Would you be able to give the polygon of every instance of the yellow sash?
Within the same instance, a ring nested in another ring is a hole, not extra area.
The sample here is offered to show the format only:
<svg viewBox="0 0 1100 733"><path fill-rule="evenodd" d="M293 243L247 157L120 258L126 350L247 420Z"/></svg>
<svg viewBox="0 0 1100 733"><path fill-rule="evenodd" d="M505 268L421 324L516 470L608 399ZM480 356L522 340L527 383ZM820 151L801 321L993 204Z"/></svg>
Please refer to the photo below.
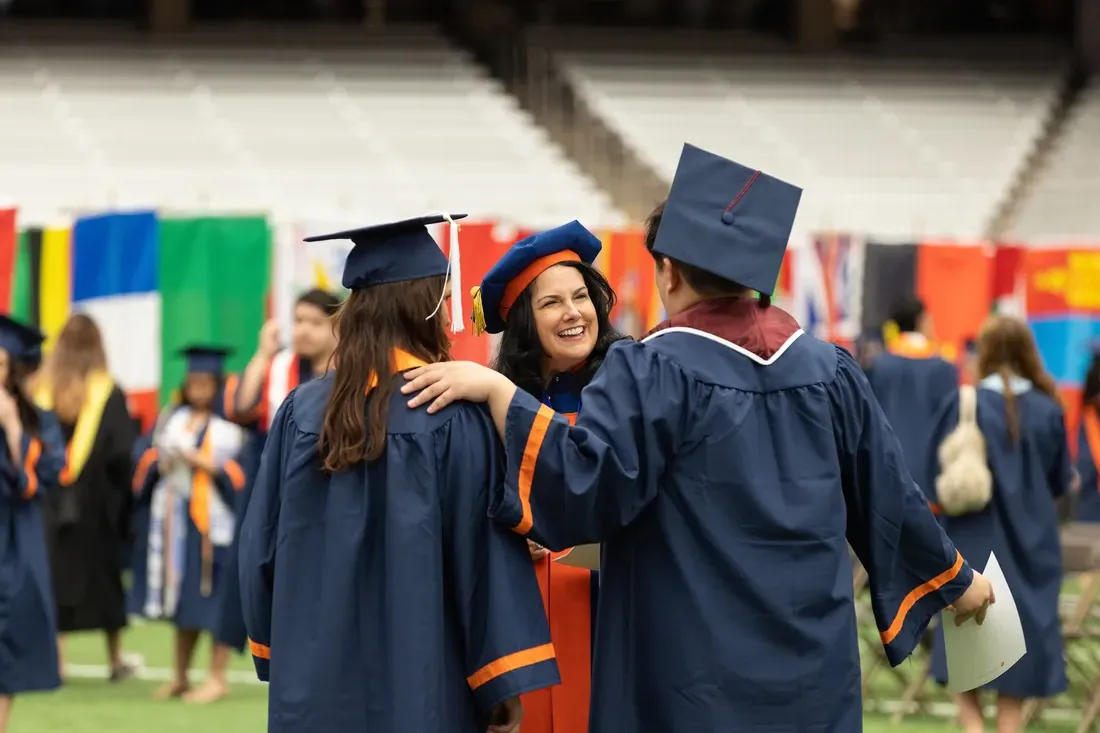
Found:
<svg viewBox="0 0 1100 733"><path fill-rule="evenodd" d="M93 448L106 404L116 384L107 372L96 371L89 374L85 379L86 390L85 397L74 431L73 436L66 449L66 465L61 475L61 485L70 485L78 480ZM47 380L43 380L36 385L34 392L34 401L41 409L52 410L54 402L54 388Z"/></svg>

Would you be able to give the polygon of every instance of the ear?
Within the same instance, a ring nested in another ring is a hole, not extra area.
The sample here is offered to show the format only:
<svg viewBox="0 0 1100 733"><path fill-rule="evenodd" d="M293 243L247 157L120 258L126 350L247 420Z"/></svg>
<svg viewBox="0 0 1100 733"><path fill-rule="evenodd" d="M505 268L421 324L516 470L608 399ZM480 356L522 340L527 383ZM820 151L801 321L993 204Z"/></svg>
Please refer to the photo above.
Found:
<svg viewBox="0 0 1100 733"><path fill-rule="evenodd" d="M667 272L668 284L668 291L673 292L677 290L683 282L681 273L676 265L668 258L662 258L662 268Z"/></svg>

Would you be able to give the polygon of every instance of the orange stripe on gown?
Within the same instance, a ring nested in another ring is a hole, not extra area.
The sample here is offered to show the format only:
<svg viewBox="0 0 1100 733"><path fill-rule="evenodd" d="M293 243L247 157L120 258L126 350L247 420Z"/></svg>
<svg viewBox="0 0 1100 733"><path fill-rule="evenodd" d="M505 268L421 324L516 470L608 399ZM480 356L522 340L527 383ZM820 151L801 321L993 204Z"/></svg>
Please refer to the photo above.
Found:
<svg viewBox="0 0 1100 733"><path fill-rule="evenodd" d="M585 733L588 728L588 720L591 676L592 609L591 596L592 571L551 561L568 553L562 552L543 558L534 563L550 625L551 638L555 648L562 684L520 696L524 710L521 733Z"/></svg>

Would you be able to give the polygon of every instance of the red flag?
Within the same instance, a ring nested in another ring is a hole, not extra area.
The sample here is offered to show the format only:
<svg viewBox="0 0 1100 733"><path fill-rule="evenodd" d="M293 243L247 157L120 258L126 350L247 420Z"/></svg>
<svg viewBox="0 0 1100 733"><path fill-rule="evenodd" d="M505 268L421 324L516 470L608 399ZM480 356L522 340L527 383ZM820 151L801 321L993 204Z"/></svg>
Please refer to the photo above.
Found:
<svg viewBox="0 0 1100 733"><path fill-rule="evenodd" d="M0 312L6 314L10 312L11 305L12 279L14 271L17 247L16 209L12 208L0 208Z"/></svg>

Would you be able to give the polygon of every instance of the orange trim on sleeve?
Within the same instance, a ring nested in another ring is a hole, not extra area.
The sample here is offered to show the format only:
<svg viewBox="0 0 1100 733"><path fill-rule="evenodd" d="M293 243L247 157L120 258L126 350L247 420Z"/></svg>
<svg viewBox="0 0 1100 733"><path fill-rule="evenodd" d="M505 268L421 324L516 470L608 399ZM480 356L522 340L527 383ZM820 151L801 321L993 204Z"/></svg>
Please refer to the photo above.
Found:
<svg viewBox="0 0 1100 733"><path fill-rule="evenodd" d="M476 689L498 677L516 670L556 658L553 643L548 643L543 645L513 653L500 658L484 666L466 679L472 690Z"/></svg>
<svg viewBox="0 0 1100 733"><path fill-rule="evenodd" d="M246 482L246 478L242 468L235 460L227 460L222 467L233 486L236 491L240 491L244 489Z"/></svg>
<svg viewBox="0 0 1100 733"><path fill-rule="evenodd" d="M235 404L236 395L240 382L239 376L234 374L227 377L224 385L223 404L223 411L226 419L231 420L237 419Z"/></svg>
<svg viewBox="0 0 1100 733"><path fill-rule="evenodd" d="M138 493L142 490L150 470L157 460L158 456L158 451L154 446L145 450L140 457L135 470L132 483L132 489L134 493Z"/></svg>
<svg viewBox="0 0 1100 733"><path fill-rule="evenodd" d="M578 413L574 412L570 413L561 413L567 420L571 426L576 424Z"/></svg>
<svg viewBox="0 0 1100 733"><path fill-rule="evenodd" d="M270 647L260 644L250 639L249 640L249 646L251 655L257 658L268 660L271 660L271 652Z"/></svg>
<svg viewBox="0 0 1100 733"><path fill-rule="evenodd" d="M931 580L926 582L909 592L903 600L895 617L888 629L880 633L881 642L885 645L891 643L900 632L904 624L907 614L917 602L930 593L936 590L956 578L963 566L963 558L957 550L955 564L950 568Z"/></svg>
<svg viewBox="0 0 1100 733"><path fill-rule="evenodd" d="M37 474L37 464L42 452L42 445L38 439L31 438L28 447L27 452L24 458L23 467L27 480L27 485L24 492L24 499L32 499L37 493L39 485Z"/></svg>
<svg viewBox="0 0 1100 733"><path fill-rule="evenodd" d="M528 533L533 525L533 517L530 505L530 495L538 456L548 428L555 413L549 407L541 405L535 417L528 436L520 466L518 480L518 490L521 509L521 518L519 522L512 530L522 535Z"/></svg>
<svg viewBox="0 0 1100 733"><path fill-rule="evenodd" d="M517 275L511 279L505 288L500 301L499 312L500 317L506 320L508 312L525 289L540 275L552 266L565 262L581 262L580 256L571 250L563 250L538 258L532 262Z"/></svg>

